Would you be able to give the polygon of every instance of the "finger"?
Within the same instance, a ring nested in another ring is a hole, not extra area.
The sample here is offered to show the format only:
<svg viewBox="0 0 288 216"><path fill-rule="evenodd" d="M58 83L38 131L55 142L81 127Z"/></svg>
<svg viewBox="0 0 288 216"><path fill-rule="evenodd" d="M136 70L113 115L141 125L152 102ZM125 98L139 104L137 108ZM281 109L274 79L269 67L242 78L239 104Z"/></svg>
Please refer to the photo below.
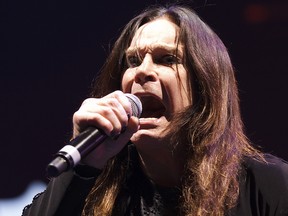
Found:
<svg viewBox="0 0 288 216"><path fill-rule="evenodd" d="M125 131L121 131L123 132L117 137L117 143L128 143L133 134L138 131L139 127L139 119L136 117L132 116L129 121L128 124L128 125Z"/></svg>
<svg viewBox="0 0 288 216"><path fill-rule="evenodd" d="M79 133L83 131L89 126L91 126L100 129L106 134L109 136L110 136L112 132L115 127L115 121L117 121L117 119L115 116L114 125L111 122L111 118L110 116L108 120L107 117L103 117L102 115L98 113L84 112L77 112L79 111L75 112L73 117L74 127L74 137L78 135Z"/></svg>
<svg viewBox="0 0 288 216"><path fill-rule="evenodd" d="M110 94L100 99L92 98L86 99L82 104L79 110L75 112L73 117L74 129L74 135L76 135L87 127L92 126L98 127L98 128L103 130L107 135L114 136L120 134L122 130L126 128L128 123L128 119L127 112L131 112L131 105L124 93L120 91L115 92Z"/></svg>
<svg viewBox="0 0 288 216"><path fill-rule="evenodd" d="M126 115L132 116L133 112L132 114L132 109L130 100L127 97L123 92L118 90L114 92L113 96L117 99L124 109L126 113Z"/></svg>
<svg viewBox="0 0 288 216"><path fill-rule="evenodd" d="M101 100L97 101L98 105L103 105L103 107L107 107L107 109L103 108L103 110L101 110L101 114L109 119L111 116L111 122L114 127L113 130L114 135L120 134L120 132L124 130L127 126L129 117L130 116L132 115L132 111L131 104L129 100L123 92L119 91L116 91L106 96ZM119 121L112 121L113 120L115 120L115 116L116 116L118 120ZM111 112L112 112L116 115L114 116Z"/></svg>

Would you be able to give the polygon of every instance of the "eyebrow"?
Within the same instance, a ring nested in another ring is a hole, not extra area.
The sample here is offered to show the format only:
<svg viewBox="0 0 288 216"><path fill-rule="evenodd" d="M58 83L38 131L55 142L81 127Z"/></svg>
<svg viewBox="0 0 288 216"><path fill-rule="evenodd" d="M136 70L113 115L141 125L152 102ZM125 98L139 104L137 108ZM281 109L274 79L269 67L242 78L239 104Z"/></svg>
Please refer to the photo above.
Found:
<svg viewBox="0 0 288 216"><path fill-rule="evenodd" d="M182 49L181 50L182 45L179 44L178 47L173 45L170 45L162 43L156 43L158 44L153 44L148 46L147 48L146 46L140 47L139 46L129 47L126 51L126 56L133 55L142 51L144 51L148 52L148 50L150 51L159 50L163 50L167 51L171 53L176 53L177 51L177 55L182 56L183 56Z"/></svg>

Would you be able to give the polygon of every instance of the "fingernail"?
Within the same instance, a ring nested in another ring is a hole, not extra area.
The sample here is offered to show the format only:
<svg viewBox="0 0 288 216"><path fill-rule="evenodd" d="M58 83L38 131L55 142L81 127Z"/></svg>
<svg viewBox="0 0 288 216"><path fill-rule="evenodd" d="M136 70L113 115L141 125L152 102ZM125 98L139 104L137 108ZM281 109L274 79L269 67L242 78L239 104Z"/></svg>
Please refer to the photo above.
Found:
<svg viewBox="0 0 288 216"><path fill-rule="evenodd" d="M125 131L127 128L127 126L122 126L121 133L125 132Z"/></svg>
<svg viewBox="0 0 288 216"><path fill-rule="evenodd" d="M110 138L111 136L112 138L118 135L118 133L116 131L112 130L110 134Z"/></svg>
<svg viewBox="0 0 288 216"><path fill-rule="evenodd" d="M111 137L113 141L114 140L117 140L119 138L120 134L116 134L118 135L115 135Z"/></svg>

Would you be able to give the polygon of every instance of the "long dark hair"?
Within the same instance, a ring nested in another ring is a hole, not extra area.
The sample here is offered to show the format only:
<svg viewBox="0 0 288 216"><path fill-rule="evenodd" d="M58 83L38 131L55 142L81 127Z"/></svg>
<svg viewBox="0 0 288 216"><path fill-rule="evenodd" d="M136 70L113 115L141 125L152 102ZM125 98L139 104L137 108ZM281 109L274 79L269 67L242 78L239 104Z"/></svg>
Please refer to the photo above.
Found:
<svg viewBox="0 0 288 216"><path fill-rule="evenodd" d="M182 112L175 115L172 121L173 128L169 128L175 145L180 143L187 148L187 158L185 166L185 173L182 179L181 214L186 215L223 215L225 211L231 208L236 204L239 194L239 181L238 177L243 156L261 157L260 153L251 146L243 131L243 127L239 107L237 84L235 79L234 72L227 49L219 38L199 17L195 12L187 7L174 5L175 6L156 6L147 9L129 22L116 42L96 81L91 96L100 97L120 88L122 75L127 68L125 60L125 52L138 28L144 24L161 17L165 17L180 27L178 42L185 44L184 49L184 64L188 72L188 83L193 89L193 104ZM101 175L97 180L86 201L83 215L111 215L115 201L123 183L127 166L127 148L109 162Z"/></svg>

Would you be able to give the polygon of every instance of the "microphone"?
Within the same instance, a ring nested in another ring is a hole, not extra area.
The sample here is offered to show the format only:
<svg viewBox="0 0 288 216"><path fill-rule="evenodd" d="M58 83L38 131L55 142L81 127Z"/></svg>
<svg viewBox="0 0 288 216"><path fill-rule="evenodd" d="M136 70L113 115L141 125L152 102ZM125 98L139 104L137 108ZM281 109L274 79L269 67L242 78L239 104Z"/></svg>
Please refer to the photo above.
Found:
<svg viewBox="0 0 288 216"><path fill-rule="evenodd" d="M94 127L88 127L88 128L77 136L77 137L70 141L70 143L62 148L57 154L56 152L55 158L48 164L47 169L47 173L49 177L57 177L62 173L76 166L81 160L83 158L87 155L104 141L108 136L101 130ZM142 112L142 106L141 102L137 96L128 93L124 95L129 99L130 104L131 102L132 115L139 118Z"/></svg>

